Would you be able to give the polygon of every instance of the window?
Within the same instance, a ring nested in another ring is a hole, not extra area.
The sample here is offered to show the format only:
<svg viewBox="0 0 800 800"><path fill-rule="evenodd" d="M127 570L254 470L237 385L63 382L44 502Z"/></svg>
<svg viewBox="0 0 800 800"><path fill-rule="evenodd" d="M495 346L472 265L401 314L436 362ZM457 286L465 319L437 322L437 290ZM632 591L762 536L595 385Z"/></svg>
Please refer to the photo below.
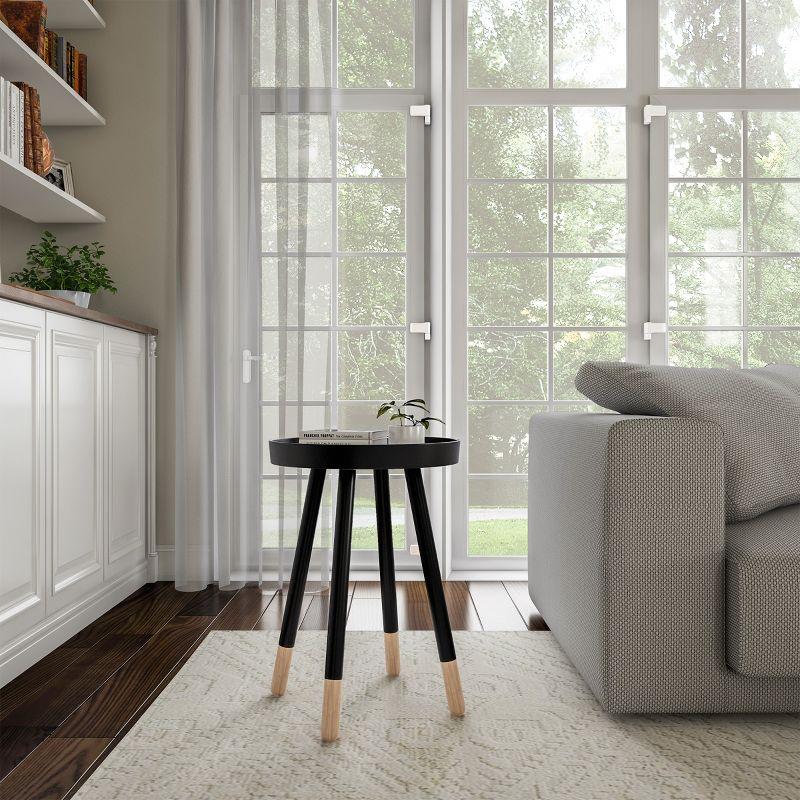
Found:
<svg viewBox="0 0 800 800"><path fill-rule="evenodd" d="M777 361L793 361L800 352L800 172L797 153L800 136L800 111L745 110L709 111L670 110L667 120L668 156L668 355L670 363L686 366L758 366Z"/></svg>
<svg viewBox="0 0 800 800"><path fill-rule="evenodd" d="M666 87L733 88L796 88L800 86L800 0L709 0L701 3L696 0L660 0L660 85Z"/></svg>
<svg viewBox="0 0 800 800"><path fill-rule="evenodd" d="M752 366L800 357L800 0L408 0L271 0L275 13L260 16L262 53L283 36L295 45L255 75L263 90L263 438L313 425L370 426L377 400L404 395L427 397L462 444L461 464L429 488L435 515L447 523L451 569L524 569L527 552L528 421L536 412L597 412L573 387L577 368L591 358L691 365ZM286 504L299 511L303 475L272 473L265 458L263 482L273 518L287 520ZM412 568L413 525L404 526L402 480L395 475L397 547ZM374 522L365 507L358 543L374 548ZM428 344L408 330L409 322L431 320L433 336ZM431 103L433 125L409 115L409 105ZM646 321L668 323L668 333L642 337ZM372 485L366 473L358 488L366 501ZM643 124L643 105L654 111L650 126Z"/></svg>

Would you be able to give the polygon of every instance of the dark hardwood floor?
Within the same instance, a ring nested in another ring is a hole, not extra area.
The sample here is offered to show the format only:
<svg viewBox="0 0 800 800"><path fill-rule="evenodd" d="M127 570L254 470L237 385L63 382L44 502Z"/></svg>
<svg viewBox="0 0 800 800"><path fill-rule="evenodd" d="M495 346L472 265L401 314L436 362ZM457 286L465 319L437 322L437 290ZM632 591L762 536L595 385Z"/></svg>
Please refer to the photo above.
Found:
<svg viewBox="0 0 800 800"><path fill-rule="evenodd" d="M250 586L226 592L212 586L195 593L177 592L173 584L163 582L144 586L0 690L0 800L60 800L71 796L150 704L211 630L279 630L285 597ZM445 582L445 593L453 630L548 630L529 598L526 584L521 582ZM353 581L349 588L348 630L382 630L379 583ZM401 630L432 630L432 624L423 582L401 582L397 584L399 626ZM301 630L324 630L327 624L328 595L309 594L304 597Z"/></svg>

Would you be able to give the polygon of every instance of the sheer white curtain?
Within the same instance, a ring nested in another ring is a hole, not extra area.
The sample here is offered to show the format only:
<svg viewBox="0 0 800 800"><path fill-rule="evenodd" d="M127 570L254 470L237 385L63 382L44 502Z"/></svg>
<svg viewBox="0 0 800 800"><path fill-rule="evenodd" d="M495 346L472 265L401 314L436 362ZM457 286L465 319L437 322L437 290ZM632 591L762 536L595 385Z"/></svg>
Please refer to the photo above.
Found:
<svg viewBox="0 0 800 800"><path fill-rule="evenodd" d="M222 586L257 575L260 552L260 530L240 510L240 471L239 460L242 324L242 305L258 262L255 248L256 210L253 162L256 156L251 62L253 27L252 0L181 0L178 105L178 228L176 424L176 497L175 568L177 588L192 590L216 581Z"/></svg>
<svg viewBox="0 0 800 800"><path fill-rule="evenodd" d="M258 47L255 74L260 85L260 107L262 111L262 248L263 252L262 319L263 330L262 439L295 435L304 428L327 427L332 424L332 388L335 335L332 331L333 267L333 123L334 95L331 72L331 4L326 0L261 0L256 14ZM277 565L280 584L295 544L307 477L303 472L264 464L262 519L267 566ZM326 585L331 531L331 490L329 478L323 498L317 548L321 584Z"/></svg>

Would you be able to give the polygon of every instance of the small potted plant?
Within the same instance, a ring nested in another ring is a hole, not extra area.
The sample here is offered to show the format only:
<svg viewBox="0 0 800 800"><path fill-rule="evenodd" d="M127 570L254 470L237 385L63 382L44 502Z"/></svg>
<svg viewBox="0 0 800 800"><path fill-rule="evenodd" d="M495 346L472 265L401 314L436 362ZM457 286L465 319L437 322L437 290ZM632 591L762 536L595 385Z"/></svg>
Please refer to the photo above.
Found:
<svg viewBox="0 0 800 800"><path fill-rule="evenodd" d="M413 399L400 402L394 400L382 403L377 412L377 419L390 412L389 422L400 419L399 425L389 427L389 441L396 444L405 443L424 443L426 433L429 427L430 422L435 421L444 424L443 420L432 416L423 416L418 419L414 412L423 412L428 414L429 410L424 399Z"/></svg>
<svg viewBox="0 0 800 800"><path fill-rule="evenodd" d="M102 259L105 253L103 246L96 242L87 245L66 247L60 246L51 232L44 230L40 242L31 246L27 252L26 267L8 276L8 281L73 303L78 306L88 308L91 296L102 289L116 294L116 288Z"/></svg>

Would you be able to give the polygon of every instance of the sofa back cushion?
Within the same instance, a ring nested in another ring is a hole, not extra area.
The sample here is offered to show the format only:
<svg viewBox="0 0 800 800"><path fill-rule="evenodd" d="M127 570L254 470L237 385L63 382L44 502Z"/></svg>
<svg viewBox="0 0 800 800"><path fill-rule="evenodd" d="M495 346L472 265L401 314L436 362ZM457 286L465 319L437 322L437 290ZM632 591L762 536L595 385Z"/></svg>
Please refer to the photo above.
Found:
<svg viewBox="0 0 800 800"><path fill-rule="evenodd" d="M613 362L587 362L578 371L575 383L578 390L599 405L620 413L694 418L714 422L722 430L725 459L726 517L729 522L748 520L775 508L800 503L800 367L780 365L744 370L686 368Z"/></svg>

